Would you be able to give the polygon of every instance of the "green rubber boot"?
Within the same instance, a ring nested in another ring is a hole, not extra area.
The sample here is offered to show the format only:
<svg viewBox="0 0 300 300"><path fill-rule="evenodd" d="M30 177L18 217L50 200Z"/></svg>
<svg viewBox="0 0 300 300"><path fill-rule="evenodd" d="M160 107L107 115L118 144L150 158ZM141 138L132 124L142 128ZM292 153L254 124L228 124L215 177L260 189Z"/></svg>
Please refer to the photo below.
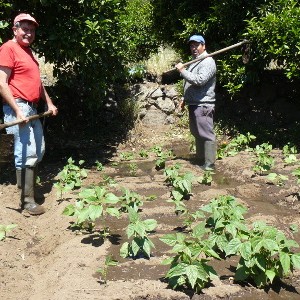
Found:
<svg viewBox="0 0 300 300"><path fill-rule="evenodd" d="M201 166L201 170L202 169L206 171L212 171L215 169L216 151L216 143L213 141L206 141L204 142L205 156L205 161L204 165Z"/></svg>

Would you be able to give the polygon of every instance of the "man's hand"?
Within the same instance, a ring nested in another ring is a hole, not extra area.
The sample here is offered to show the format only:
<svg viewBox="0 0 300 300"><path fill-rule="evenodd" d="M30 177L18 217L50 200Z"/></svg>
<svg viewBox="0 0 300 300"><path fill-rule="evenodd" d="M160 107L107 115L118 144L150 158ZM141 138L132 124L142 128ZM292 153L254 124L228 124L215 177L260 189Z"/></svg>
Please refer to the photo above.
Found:
<svg viewBox="0 0 300 300"><path fill-rule="evenodd" d="M181 63L177 63L179 64L175 65L175 69L176 67L178 71L181 72L184 70L185 70L185 68L183 64Z"/></svg>
<svg viewBox="0 0 300 300"><path fill-rule="evenodd" d="M53 104L48 104L48 110L50 110L54 113L51 115L56 116L58 114L58 110L56 106Z"/></svg>

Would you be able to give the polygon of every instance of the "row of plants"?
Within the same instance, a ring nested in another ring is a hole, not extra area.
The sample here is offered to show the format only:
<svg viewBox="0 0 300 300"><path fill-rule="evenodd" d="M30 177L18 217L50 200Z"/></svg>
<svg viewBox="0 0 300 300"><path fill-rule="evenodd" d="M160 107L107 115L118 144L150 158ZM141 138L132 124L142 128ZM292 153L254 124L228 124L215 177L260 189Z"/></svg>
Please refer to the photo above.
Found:
<svg viewBox="0 0 300 300"><path fill-rule="evenodd" d="M167 201L175 202L175 212L181 211L187 215L183 225L187 228L186 233L167 234L159 240L173 247L171 252L175 254L163 262L163 264L170 264L170 269L165 276L172 288L191 288L198 292L204 287L208 285L217 274L209 264L212 259L225 259L236 254L241 257L236 267L235 280L239 282L253 282L260 288L270 284L277 278L282 278L300 267L300 254L292 251L300 246L293 240L287 239L283 232L272 226L267 225L262 222L247 224L244 217L247 210L231 196L221 196L213 200L196 212L189 212L183 202L191 195L193 181L204 183L203 179L197 178L191 173L180 173L181 166L178 164L164 168L165 182L172 187L171 194L172 199ZM82 190L76 203L68 205L63 212L66 216L76 216L75 226L85 230L92 230L97 219L104 221L106 214L118 218L123 213L128 213L129 223L126 230L128 241L124 242L120 249L120 257L127 258L151 257L151 249L155 247L149 236L157 226L157 221L153 219L143 220L138 213L143 205L142 196L123 188L123 194L117 196L102 185ZM236 138L234 142L238 149L252 151L258 157L269 154L272 148L269 144L262 144L253 149L247 146L243 148L241 144L245 145L256 137L249 135L245 137ZM108 255L103 267L98 270L106 280L107 272L109 267L117 264L116 260ZM295 148L288 145L283 149L284 159L296 161L292 158L297 152ZM106 238L109 234L109 229L104 226L101 235ZM226 151L232 155L237 152L234 146L229 144L233 151ZM103 172L103 165L98 169ZM295 230L295 226L290 228Z"/></svg>

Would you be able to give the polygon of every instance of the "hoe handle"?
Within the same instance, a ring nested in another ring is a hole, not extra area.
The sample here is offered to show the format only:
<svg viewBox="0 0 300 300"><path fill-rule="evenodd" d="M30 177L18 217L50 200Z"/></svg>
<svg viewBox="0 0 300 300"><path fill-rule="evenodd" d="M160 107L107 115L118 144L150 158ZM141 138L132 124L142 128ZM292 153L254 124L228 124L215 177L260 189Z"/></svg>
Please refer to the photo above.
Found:
<svg viewBox="0 0 300 300"><path fill-rule="evenodd" d="M49 116L53 114L52 110L51 110L38 114L27 117L28 120L30 121L38 119L44 117ZM16 125L17 125L24 122L24 121L19 119L14 121L2 124L0 124L0 130Z"/></svg>
<svg viewBox="0 0 300 300"><path fill-rule="evenodd" d="M193 60L187 62L182 64L184 67L188 66L194 63L202 60L208 57L210 57L230 50L240 46L244 44L249 43L249 41L248 40L244 40L240 42L227 47L211 53L208 53L208 54L201 57L202 58L197 58ZM173 72L177 70L178 69L174 68L170 70L165 72L165 74Z"/></svg>

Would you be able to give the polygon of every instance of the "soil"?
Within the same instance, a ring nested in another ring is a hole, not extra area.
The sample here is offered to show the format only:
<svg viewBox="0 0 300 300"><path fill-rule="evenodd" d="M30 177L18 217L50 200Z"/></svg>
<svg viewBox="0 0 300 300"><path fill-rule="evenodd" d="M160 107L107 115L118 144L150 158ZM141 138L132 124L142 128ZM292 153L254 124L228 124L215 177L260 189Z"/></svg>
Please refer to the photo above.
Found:
<svg viewBox="0 0 300 300"><path fill-rule="evenodd" d="M182 170L191 172L198 176L202 175L202 171L193 161L193 156L189 150L189 143L184 130L177 130L171 125L161 126L156 128L139 125L132 132L128 140L118 145L113 155L106 155L105 149L97 148L92 152L97 154L91 159L86 151L75 150L79 157L87 162L98 160L104 164L104 170L98 171L94 164L87 164L88 176L83 183L83 187L103 183L105 175L112 177L119 187L125 187L143 196L155 195L156 199L149 201L145 200L141 213L142 218L155 218L159 225L151 237L155 247L150 258L124 259L119 256L119 248L127 239L125 231L128 221L125 213L118 221L114 218L106 218L105 223L110 229L108 239L103 239L97 232L83 233L73 230L70 226L75 219L61 214L65 207L76 200L78 190L63 194L62 200L52 184L57 181L59 172L66 163L65 159L54 161L58 154L50 147L52 151L40 166L41 185L37 189L44 195L43 204L47 211L44 215L30 217L18 210L19 192L16 186L12 166L7 164L0 186L1 209L0 214L0 224L5 225L14 223L18 226L8 233L6 239L0 242L0 299L10 300L21 299L39 300L84 299L130 299L134 300L185 299L300 299L300 272L296 272L292 275L264 290L259 290L251 284L242 285L233 281L234 269L239 257L232 257L224 261L211 262L220 277L198 295L189 290L173 291L164 279L168 266L161 265L161 261L170 254L170 248L159 240L163 234L181 231L184 217L175 214L173 204L166 201L170 198L170 189L165 182L163 171L155 169L155 157L141 158L138 154L141 149L148 149L159 144L166 150L172 149L177 158L167 161L167 166L177 163L182 164ZM275 149L271 151L277 163L272 171L289 176L289 180L281 187L270 183L265 176L255 175L253 171L253 154L244 151L233 157L229 157L217 161L216 168L211 185L194 184L192 195L185 203L190 211L194 211L219 195L232 195L248 208L247 221L262 220L282 230L292 239L289 228L290 224L300 224L299 186L295 177L290 174L296 166L285 166L280 149ZM111 253L119 262L117 266L109 268L106 284L96 270L104 265L105 257ZM120 161L120 153L129 152L135 153L135 160ZM65 157L70 157L76 152L66 147ZM136 163L137 167L136 173L129 168L131 163ZM96 228L101 229L103 219L96 223ZM300 243L300 233L292 237Z"/></svg>

